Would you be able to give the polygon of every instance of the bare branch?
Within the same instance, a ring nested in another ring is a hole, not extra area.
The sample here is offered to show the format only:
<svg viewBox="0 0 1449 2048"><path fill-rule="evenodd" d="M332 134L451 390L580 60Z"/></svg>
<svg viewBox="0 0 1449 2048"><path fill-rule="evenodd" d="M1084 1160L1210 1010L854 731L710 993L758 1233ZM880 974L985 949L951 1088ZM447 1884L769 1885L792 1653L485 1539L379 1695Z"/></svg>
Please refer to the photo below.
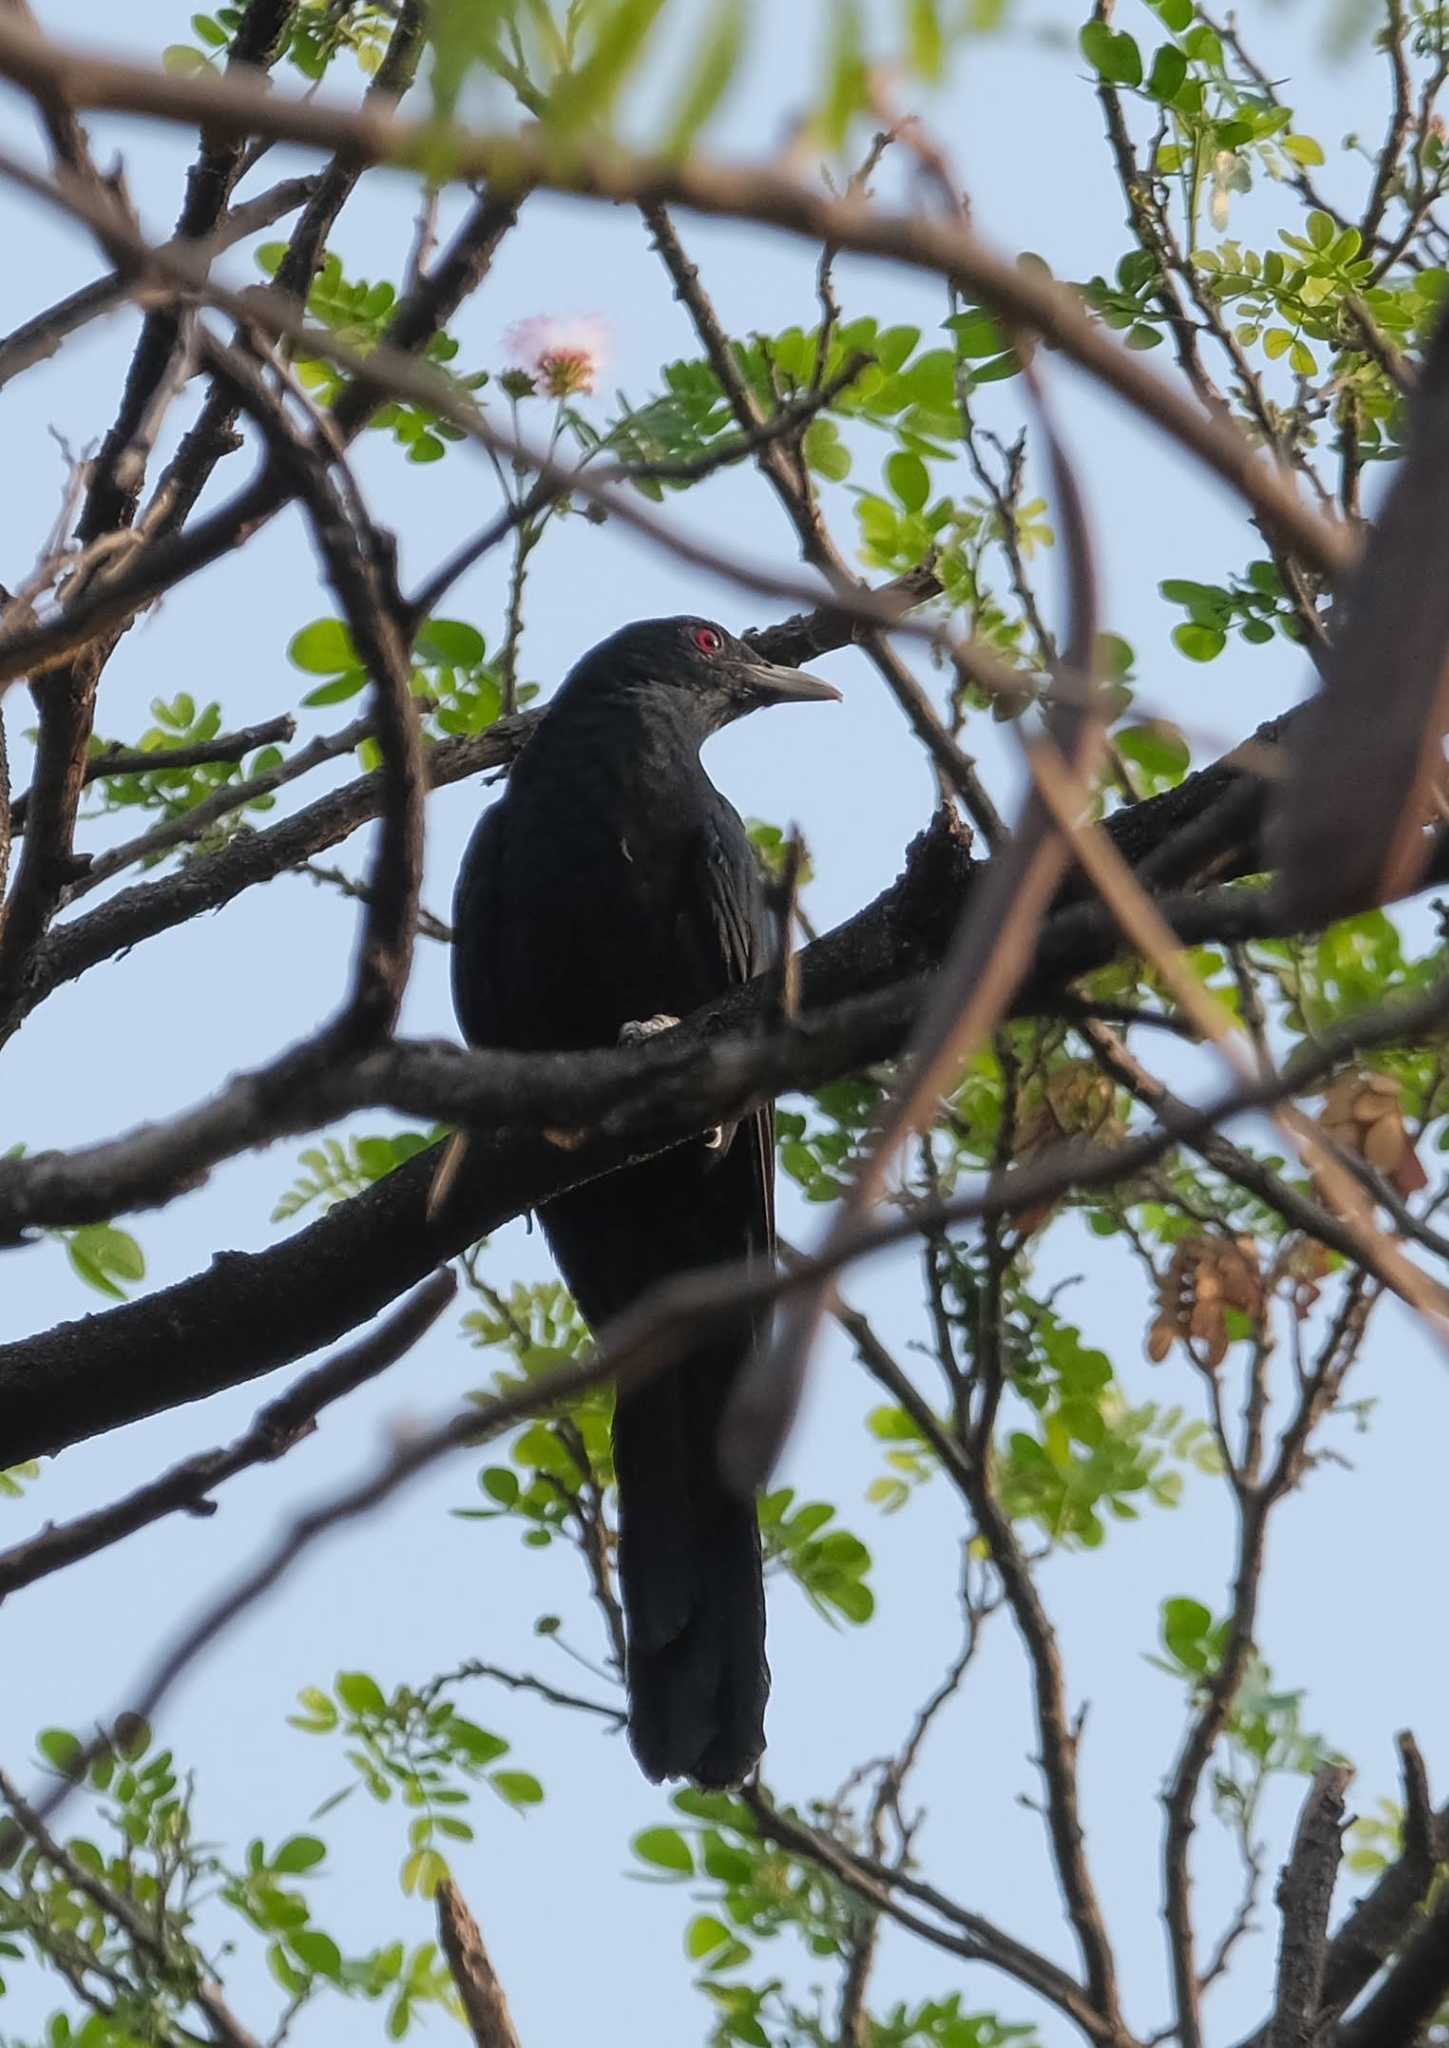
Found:
<svg viewBox="0 0 1449 2048"><path fill-rule="evenodd" d="M319 452L307 445L251 365L236 351L211 340L207 346L214 366L261 428L274 460L307 506L326 572L372 684L373 734L382 757L383 801L382 824L367 886L354 987L348 1007L328 1034L333 1046L360 1042L390 1032L399 1012L409 972L418 911L423 856L425 785L419 720L392 547L367 516L339 452L337 457L347 494L333 487Z"/></svg>
<svg viewBox="0 0 1449 2048"><path fill-rule="evenodd" d="M985 1962L1027 1986L1071 2018L1087 2038L1105 2048L1135 2048L1130 2032L1101 2013L1081 1986L1056 1964L1020 1943L986 1917L963 1908L909 1873L876 1863L773 1803L757 1783L750 1783L740 1795L753 1814L763 1834L793 1855L822 1866L885 1916L940 1949L972 1962ZM929 1920L902 1904L896 1892L926 1908L933 1917Z"/></svg>

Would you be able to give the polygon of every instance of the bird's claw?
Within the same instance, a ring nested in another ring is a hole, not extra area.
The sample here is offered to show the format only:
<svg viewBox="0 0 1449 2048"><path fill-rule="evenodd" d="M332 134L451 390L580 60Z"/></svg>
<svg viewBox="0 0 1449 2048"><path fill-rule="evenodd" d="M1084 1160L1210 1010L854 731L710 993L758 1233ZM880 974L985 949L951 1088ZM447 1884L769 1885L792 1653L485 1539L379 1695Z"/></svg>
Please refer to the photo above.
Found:
<svg viewBox="0 0 1449 2048"><path fill-rule="evenodd" d="M633 1047L646 1043L654 1037L677 1027L680 1021L677 1016L661 1013L644 1020L628 1021L619 1028L618 1041L621 1046ZM702 1135L706 1149L720 1150L726 1142L726 1131L724 1125L715 1125Z"/></svg>
<svg viewBox="0 0 1449 2048"><path fill-rule="evenodd" d="M618 1041L619 1045L632 1047L642 1045L661 1033L677 1027L680 1021L677 1016L661 1013L646 1019L626 1022L619 1028Z"/></svg>

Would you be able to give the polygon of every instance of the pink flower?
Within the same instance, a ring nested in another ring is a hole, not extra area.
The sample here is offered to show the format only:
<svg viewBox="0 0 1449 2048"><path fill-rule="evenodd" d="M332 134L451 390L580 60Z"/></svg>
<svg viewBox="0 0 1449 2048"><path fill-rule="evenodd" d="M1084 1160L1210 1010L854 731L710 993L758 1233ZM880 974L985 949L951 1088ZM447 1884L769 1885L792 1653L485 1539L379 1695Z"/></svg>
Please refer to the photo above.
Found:
<svg viewBox="0 0 1449 2048"><path fill-rule="evenodd" d="M554 316L538 315L514 324L507 331L504 341L514 365L529 375L546 395L559 399L593 393L607 353L607 324L597 315Z"/></svg>

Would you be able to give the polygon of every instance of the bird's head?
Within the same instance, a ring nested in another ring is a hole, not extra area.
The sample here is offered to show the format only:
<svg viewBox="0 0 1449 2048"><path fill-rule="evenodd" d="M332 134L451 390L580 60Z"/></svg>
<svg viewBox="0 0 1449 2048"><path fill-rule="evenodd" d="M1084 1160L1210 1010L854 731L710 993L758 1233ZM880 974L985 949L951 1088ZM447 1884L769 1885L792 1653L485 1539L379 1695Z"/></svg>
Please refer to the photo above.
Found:
<svg viewBox="0 0 1449 2048"><path fill-rule="evenodd" d="M702 738L761 706L781 703L840 700L841 692L830 684L806 672L769 661L754 648L716 623L692 615L636 622L620 630L583 657L571 679L591 691L598 688L659 692L688 707L690 724Z"/></svg>

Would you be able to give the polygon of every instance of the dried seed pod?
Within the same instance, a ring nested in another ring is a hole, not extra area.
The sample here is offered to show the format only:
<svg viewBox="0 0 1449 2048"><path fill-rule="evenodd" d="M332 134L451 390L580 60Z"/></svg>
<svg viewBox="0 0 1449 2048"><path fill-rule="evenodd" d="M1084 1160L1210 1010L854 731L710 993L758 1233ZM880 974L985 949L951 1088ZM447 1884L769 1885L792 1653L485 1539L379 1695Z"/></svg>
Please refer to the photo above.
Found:
<svg viewBox="0 0 1449 2048"><path fill-rule="evenodd" d="M1224 1362L1231 1339L1227 1319L1229 1311L1238 1311L1260 1328L1265 1304L1265 1289L1253 1238L1244 1236L1231 1239L1203 1234L1183 1239L1175 1249L1169 1267L1159 1283L1157 1314L1147 1336L1147 1353L1152 1362L1162 1362L1174 1341L1181 1341L1208 1370L1215 1371Z"/></svg>
<svg viewBox="0 0 1449 2048"><path fill-rule="evenodd" d="M1400 1084L1392 1075L1353 1069L1339 1076L1326 1092L1319 1126L1333 1142L1364 1160L1387 1179L1401 1197L1406 1198L1427 1185L1427 1178L1403 1121Z"/></svg>
<svg viewBox="0 0 1449 2048"><path fill-rule="evenodd" d="M1044 1079L1035 1076L1019 1091L1016 1109L1013 1156L1018 1165L1069 1139L1116 1144L1125 1134L1126 1125L1117 1114L1117 1089L1093 1062L1075 1059L1056 1066ZM1016 1227L1027 1235L1039 1227L1057 1204L1045 1201L1017 1214Z"/></svg>
<svg viewBox="0 0 1449 2048"><path fill-rule="evenodd" d="M1280 1251L1271 1280L1283 1279L1288 1283L1288 1298L1295 1317L1302 1322L1317 1303L1321 1290L1320 1284L1334 1268L1334 1256L1316 1238L1300 1235L1288 1239Z"/></svg>

